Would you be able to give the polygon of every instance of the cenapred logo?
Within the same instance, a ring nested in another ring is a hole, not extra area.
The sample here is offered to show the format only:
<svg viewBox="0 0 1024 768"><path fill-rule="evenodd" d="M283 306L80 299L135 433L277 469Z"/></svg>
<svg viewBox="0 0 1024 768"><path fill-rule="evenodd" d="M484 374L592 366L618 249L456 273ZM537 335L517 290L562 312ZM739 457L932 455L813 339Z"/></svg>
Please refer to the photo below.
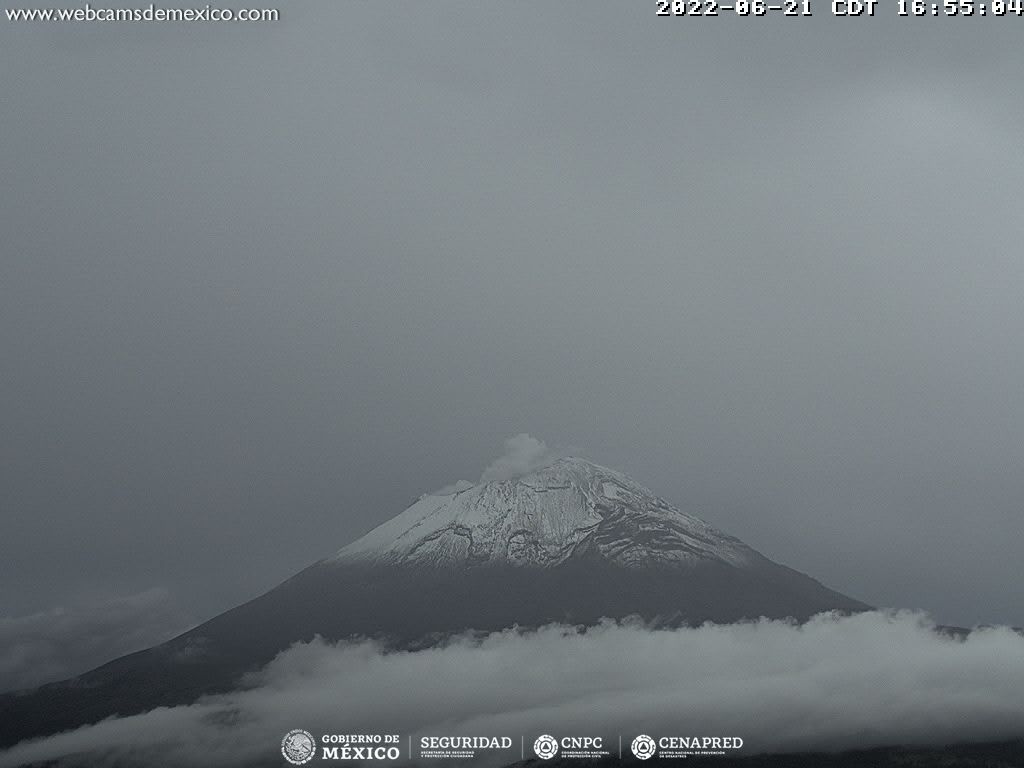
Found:
<svg viewBox="0 0 1024 768"><path fill-rule="evenodd" d="M641 760L646 760L652 757L656 753L657 747L653 738L645 734L641 734L634 739L631 744L631 750L634 756Z"/></svg>
<svg viewBox="0 0 1024 768"><path fill-rule="evenodd" d="M744 743L741 737L681 736L659 736L655 738L642 733L631 741L631 750L634 756L641 760L647 760L654 757L672 759L679 759L694 756L701 757L706 756L725 755L734 750L742 749Z"/></svg>
<svg viewBox="0 0 1024 768"><path fill-rule="evenodd" d="M307 731L300 729L293 729L286 734L281 743L281 752L286 761L294 765L302 765L312 760L316 752L316 744L313 735Z"/></svg>
<svg viewBox="0 0 1024 768"><path fill-rule="evenodd" d="M537 756L542 759L547 760L556 756L558 752L558 744L556 740L553 736L545 734L537 738L534 744L534 750Z"/></svg>

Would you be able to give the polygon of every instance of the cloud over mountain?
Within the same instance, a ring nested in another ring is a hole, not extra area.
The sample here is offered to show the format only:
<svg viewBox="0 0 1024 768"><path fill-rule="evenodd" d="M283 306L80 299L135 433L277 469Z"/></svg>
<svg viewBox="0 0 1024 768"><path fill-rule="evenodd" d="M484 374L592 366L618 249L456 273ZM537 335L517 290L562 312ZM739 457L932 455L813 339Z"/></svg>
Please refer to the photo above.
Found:
<svg viewBox="0 0 1024 768"><path fill-rule="evenodd" d="M563 455L548 447L546 443L525 433L520 433L506 439L504 445L504 453L492 462L484 469L479 482L484 483L510 479L546 465Z"/></svg>
<svg viewBox="0 0 1024 768"><path fill-rule="evenodd" d="M139 716L118 718L0 752L2 768L65 757L68 765L157 765L209 767L274 764L281 736L298 726L316 733L379 733L514 734L580 728L589 732L724 734L742 736L748 752L854 748L897 743L935 743L1019 737L1024 714L1024 638L1007 628L978 630L962 641L939 634L921 614L872 612L846 617L824 614L801 626L779 621L654 631L639 625L608 624L583 632L556 624L532 633L498 632L481 639L459 638L443 647L415 652L385 652L373 643L302 643L281 654L242 690L182 707L161 708Z"/></svg>

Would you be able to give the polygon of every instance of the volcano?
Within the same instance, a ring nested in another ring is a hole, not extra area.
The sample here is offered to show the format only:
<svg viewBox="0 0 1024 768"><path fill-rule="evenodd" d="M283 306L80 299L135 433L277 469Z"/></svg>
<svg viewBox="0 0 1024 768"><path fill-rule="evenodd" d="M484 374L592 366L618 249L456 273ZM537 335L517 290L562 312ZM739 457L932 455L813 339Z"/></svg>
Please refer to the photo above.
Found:
<svg viewBox="0 0 1024 768"><path fill-rule="evenodd" d="M762 617L804 620L824 610L859 611L870 607L768 558L733 537L669 503L623 474L577 458L566 458L512 479L451 488L421 497L405 511L259 597L229 611L164 644L116 660L73 679L0 696L0 746L121 715L192 702L201 695L233 690L243 675L262 666L287 647L319 635L329 640L372 636L394 648L430 647L453 633L534 627L557 621L584 626L633 616L659 626L735 621Z"/></svg>

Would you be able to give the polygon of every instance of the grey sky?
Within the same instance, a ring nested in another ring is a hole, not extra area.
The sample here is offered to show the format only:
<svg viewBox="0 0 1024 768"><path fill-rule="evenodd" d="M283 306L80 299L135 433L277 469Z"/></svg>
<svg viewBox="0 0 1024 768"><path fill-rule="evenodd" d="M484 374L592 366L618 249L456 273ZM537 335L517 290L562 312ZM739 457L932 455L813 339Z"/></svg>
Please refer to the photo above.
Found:
<svg viewBox="0 0 1024 768"><path fill-rule="evenodd" d="M286 3L278 25L0 24L0 355L0 615L15 616L162 588L199 620L253 596L401 510L420 493L482 472L510 435L523 431L629 473L671 501L833 587L870 603L929 609L942 621L1024 623L1024 595L1019 586L1024 472L1022 191L1024 106L1014 80L1024 65L1016 19L902 19L886 4L875 19L838 20L814 0L815 18L656 19L653 3L343 3Z"/></svg>

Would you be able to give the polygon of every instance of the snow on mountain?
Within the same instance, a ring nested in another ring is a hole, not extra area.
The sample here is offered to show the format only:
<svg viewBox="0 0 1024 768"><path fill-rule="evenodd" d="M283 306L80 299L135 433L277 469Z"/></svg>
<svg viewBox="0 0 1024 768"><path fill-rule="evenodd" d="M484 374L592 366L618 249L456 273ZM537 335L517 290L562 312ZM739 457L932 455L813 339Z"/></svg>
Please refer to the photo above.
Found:
<svg viewBox="0 0 1024 768"><path fill-rule="evenodd" d="M556 622L590 627L605 619L639 617L658 626L737 621L761 617L805 619L826 610L859 611L869 607L764 556L692 515L686 514L620 473L571 457L534 469L544 444L516 436L514 458L493 464L478 485L460 484L421 498L411 507L326 560L320 560L264 594L230 610L161 645L120 658L72 680L0 696L0 747L101 720L194 701L197 696L234 690L239 679L266 664L285 649L318 636L330 641L369 636L396 648L427 648L456 633L537 627Z"/></svg>
<svg viewBox="0 0 1024 768"><path fill-rule="evenodd" d="M341 564L385 564L442 567L492 564L550 568L573 558L596 555L618 565L635 568L716 561L742 567L764 559L754 550L696 517L686 514L623 474L571 456L518 477L425 495L403 512L339 551L329 562Z"/></svg>

